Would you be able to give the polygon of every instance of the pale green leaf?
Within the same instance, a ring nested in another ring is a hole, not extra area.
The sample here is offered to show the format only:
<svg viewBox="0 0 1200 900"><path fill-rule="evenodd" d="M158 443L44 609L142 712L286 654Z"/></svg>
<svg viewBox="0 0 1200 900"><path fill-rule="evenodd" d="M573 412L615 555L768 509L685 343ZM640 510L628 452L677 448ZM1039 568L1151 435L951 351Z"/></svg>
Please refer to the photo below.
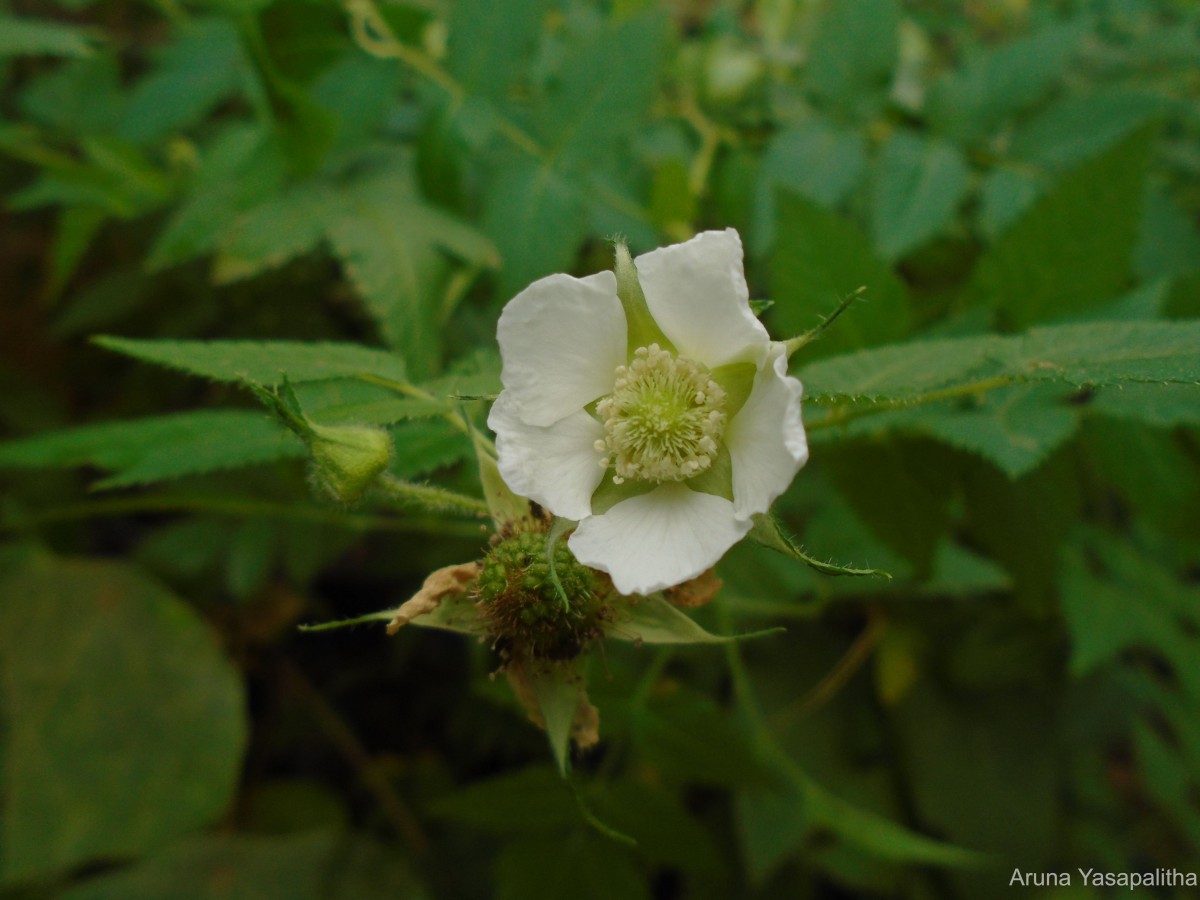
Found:
<svg viewBox="0 0 1200 900"><path fill-rule="evenodd" d="M874 245L885 260L896 260L937 234L954 216L968 186L969 170L960 153L950 144L922 137L907 131L897 131L882 148L875 171L871 222Z"/></svg>
<svg viewBox="0 0 1200 900"><path fill-rule="evenodd" d="M875 256L867 236L848 220L800 196L780 194L777 207L776 239L772 259L772 295L776 303L769 314L777 329L789 335L805 332L820 324L821 318L833 312L842 298L864 285L866 289L862 299L820 340L805 347L805 357L828 355L835 351L895 341L909 331L910 317L906 289L887 265Z"/></svg>
<svg viewBox="0 0 1200 900"><path fill-rule="evenodd" d="M376 378L403 384L407 379L403 358L395 354L354 344L289 342L285 341L188 341L148 340L101 336L93 340L102 347L142 360L218 381L237 382L248 380L268 385L280 383L283 376L296 383L337 378Z"/></svg>
<svg viewBox="0 0 1200 900"><path fill-rule="evenodd" d="M203 410L163 416L85 426L0 444L0 467L27 468L67 467L92 465L115 473L97 484L100 489L128 486L303 456L305 451L301 443L265 415L253 410Z"/></svg>
<svg viewBox="0 0 1200 900"><path fill-rule="evenodd" d="M935 127L957 140L970 140L985 136L1011 116L1035 102L1049 90L1074 54L1084 32L1084 22L1078 21L1044 27L1032 34L977 52L960 68L942 76L931 88L926 102L926 114Z"/></svg>
<svg viewBox="0 0 1200 900"><path fill-rule="evenodd" d="M803 551L783 529L779 521L770 512L753 516L754 526L748 536L769 548L799 561L822 574L834 576L872 576L890 579L891 575L884 570L852 568L816 559Z"/></svg>
<svg viewBox="0 0 1200 900"><path fill-rule="evenodd" d="M53 21L14 17L6 14L0 14L0 58L18 56L42 56L75 57L87 56L93 52L95 39L92 33L85 29Z"/></svg>
<svg viewBox="0 0 1200 900"><path fill-rule="evenodd" d="M119 563L44 559L11 574L0 585L0 694L5 722L0 818L0 872L5 879L24 879L70 869L92 860L139 855L214 820L232 799L237 783L246 731L241 681L215 642L209 629L187 605L132 567Z"/></svg>
<svg viewBox="0 0 1200 900"><path fill-rule="evenodd" d="M586 684L579 665L570 663L534 667L527 672L531 684L558 769L564 776L569 768L569 751L573 727L580 704L586 702Z"/></svg>
<svg viewBox="0 0 1200 900"><path fill-rule="evenodd" d="M638 599L636 603L631 603L607 629L606 636L639 644L717 644L775 633L783 629L772 629L749 634L726 636L712 634L699 625L695 621L659 595L653 595Z"/></svg>
<svg viewBox="0 0 1200 900"><path fill-rule="evenodd" d="M1069 172L988 249L975 268L968 290L968 301L997 309L1009 325L1024 326L1068 316L1110 300L1126 287L1143 198L1145 168L1149 158L1153 133L1142 129L1099 156Z"/></svg>

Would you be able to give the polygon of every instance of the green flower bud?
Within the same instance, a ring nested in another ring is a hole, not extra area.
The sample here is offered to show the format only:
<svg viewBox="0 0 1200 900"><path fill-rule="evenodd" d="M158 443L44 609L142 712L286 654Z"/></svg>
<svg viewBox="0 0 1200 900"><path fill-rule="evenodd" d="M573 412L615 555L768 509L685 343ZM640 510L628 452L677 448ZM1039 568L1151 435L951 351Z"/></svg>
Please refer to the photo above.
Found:
<svg viewBox="0 0 1200 900"><path fill-rule="evenodd" d="M365 426L334 427L311 425L304 436L309 448L312 460L311 475L315 486L322 493L339 503L352 504L360 499L378 475L387 468L393 449L392 437L383 429Z"/></svg>

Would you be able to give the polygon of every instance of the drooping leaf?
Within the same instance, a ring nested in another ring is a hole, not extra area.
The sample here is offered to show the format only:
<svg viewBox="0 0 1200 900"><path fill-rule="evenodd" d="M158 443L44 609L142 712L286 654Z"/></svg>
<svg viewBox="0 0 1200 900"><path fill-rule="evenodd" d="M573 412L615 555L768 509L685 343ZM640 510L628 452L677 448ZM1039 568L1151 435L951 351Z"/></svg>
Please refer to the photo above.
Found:
<svg viewBox="0 0 1200 900"><path fill-rule="evenodd" d="M246 733L241 682L204 625L183 602L132 567L120 563L42 559L8 575L0 585L0 695L5 724L0 811L0 878L15 880L51 874L97 859L137 856L211 821L223 810L235 790Z"/></svg>
<svg viewBox="0 0 1200 900"><path fill-rule="evenodd" d="M563 830L581 823L579 809L570 787L556 770L548 766L534 766L478 782L439 798L430 807L436 817L483 829L504 836L519 831L542 832Z"/></svg>
<svg viewBox="0 0 1200 900"><path fill-rule="evenodd" d="M408 383L403 359L395 354L354 344L289 342L283 341L188 341L148 340L101 336L93 340L102 347L142 360L218 381L237 382L248 380L268 385L280 383L282 374L295 383L337 378L373 377L401 384Z"/></svg>
<svg viewBox="0 0 1200 900"><path fill-rule="evenodd" d="M0 444L0 467L27 468L69 467L91 465L114 472L96 484L99 488L122 487L303 456L304 448L294 437L261 413L247 410L203 410L156 417L79 427Z"/></svg>
<svg viewBox="0 0 1200 900"><path fill-rule="evenodd" d="M1007 324L1019 327L1064 318L1108 301L1125 289L1136 240L1144 186L1144 175L1154 133L1143 128L1115 145L1108 151L1069 172L990 247L978 263L968 288L969 301L998 310Z"/></svg>
<svg viewBox="0 0 1200 900"><path fill-rule="evenodd" d="M559 664L532 667L528 672L530 683L558 769L565 776L570 766L569 753L572 733L581 702L586 703L586 682L578 664Z"/></svg>

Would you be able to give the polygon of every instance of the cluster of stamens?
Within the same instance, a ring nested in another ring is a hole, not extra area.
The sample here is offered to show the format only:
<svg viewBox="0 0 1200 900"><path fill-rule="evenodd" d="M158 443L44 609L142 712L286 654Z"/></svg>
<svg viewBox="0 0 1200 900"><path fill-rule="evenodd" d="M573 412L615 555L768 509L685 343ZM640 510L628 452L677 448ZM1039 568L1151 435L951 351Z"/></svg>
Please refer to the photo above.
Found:
<svg viewBox="0 0 1200 900"><path fill-rule="evenodd" d="M613 392L598 403L595 410L604 423L605 438L595 442L602 468L614 467L613 481L618 484L630 479L658 482L684 480L709 469L716 456L727 418L724 410L725 392L710 376L706 367L653 345L637 349L631 362L616 369Z"/></svg>

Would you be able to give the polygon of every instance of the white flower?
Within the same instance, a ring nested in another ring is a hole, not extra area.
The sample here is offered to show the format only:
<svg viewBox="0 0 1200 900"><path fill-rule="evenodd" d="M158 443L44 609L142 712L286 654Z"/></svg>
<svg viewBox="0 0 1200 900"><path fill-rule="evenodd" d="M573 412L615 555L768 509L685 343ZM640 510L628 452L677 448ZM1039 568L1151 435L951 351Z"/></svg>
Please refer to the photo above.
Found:
<svg viewBox="0 0 1200 900"><path fill-rule="evenodd" d="M496 433L500 472L512 491L532 499L556 515L579 522L568 544L580 562L609 573L619 592L646 594L687 581L708 569L752 528L751 516L765 512L809 456L800 413L801 383L788 375L785 345L773 341L749 307L740 237L731 230L701 233L687 242L655 250L630 262L624 247L618 247L617 275L607 271L580 279L560 273L536 281L507 304L497 325L504 387L487 420Z"/></svg>

